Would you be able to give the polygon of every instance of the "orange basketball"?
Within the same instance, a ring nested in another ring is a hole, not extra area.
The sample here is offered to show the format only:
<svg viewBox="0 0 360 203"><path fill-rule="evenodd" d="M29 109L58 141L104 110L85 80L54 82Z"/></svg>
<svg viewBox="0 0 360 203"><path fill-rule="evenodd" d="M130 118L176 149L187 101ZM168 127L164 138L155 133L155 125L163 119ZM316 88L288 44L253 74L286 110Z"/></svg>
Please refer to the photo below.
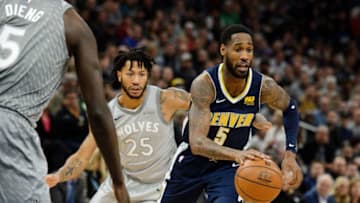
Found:
<svg viewBox="0 0 360 203"><path fill-rule="evenodd" d="M266 203L270 202L276 198L281 191L282 183L282 177L281 172L279 168L273 161L269 160L256 160L258 161L247 160L244 164L237 169L235 177L235 187L238 194L248 203L254 203L252 202L261 203Z"/></svg>

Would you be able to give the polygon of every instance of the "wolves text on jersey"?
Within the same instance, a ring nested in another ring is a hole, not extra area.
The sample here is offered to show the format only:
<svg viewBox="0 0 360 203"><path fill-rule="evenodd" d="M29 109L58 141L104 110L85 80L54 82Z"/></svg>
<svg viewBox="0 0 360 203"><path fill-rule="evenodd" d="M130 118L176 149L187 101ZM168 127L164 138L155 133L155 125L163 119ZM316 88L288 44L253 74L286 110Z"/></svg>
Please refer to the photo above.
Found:
<svg viewBox="0 0 360 203"><path fill-rule="evenodd" d="M133 133L143 132L152 133L158 133L159 131L159 124L158 122L144 121L140 121L132 123L131 123L117 127L117 133L119 137L127 136Z"/></svg>

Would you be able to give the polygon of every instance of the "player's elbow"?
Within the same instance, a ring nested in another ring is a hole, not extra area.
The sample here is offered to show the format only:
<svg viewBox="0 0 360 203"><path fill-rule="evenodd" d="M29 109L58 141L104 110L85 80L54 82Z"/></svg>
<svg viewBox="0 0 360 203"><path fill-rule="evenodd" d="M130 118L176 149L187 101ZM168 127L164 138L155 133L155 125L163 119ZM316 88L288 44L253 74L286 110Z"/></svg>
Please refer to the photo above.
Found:
<svg viewBox="0 0 360 203"><path fill-rule="evenodd" d="M201 138L203 137L194 136L190 136L189 140L190 148L191 150L194 155L201 155L202 150L204 143L203 139Z"/></svg>

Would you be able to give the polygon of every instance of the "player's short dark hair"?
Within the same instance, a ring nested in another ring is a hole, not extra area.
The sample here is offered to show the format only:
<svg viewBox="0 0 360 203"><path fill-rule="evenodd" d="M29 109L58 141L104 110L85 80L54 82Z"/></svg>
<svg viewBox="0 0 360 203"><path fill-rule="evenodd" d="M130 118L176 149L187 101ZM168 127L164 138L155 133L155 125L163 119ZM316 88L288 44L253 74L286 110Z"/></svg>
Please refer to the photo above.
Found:
<svg viewBox="0 0 360 203"><path fill-rule="evenodd" d="M224 29L221 35L220 41L222 44L226 44L231 40L231 36L236 33L247 33L251 36L252 36L252 32L249 28L242 24L233 24L224 28Z"/></svg>
<svg viewBox="0 0 360 203"><path fill-rule="evenodd" d="M124 66L127 60L131 61L132 62L130 68L131 70L133 66L133 62L137 62L139 66L145 65L144 66L147 71L149 76L151 74L152 66L155 63L153 59L142 51L143 50L137 49L130 49L132 50L125 52L120 50L118 54L115 58L113 62L113 68L112 72L114 79L114 85L120 85L117 78L117 71L121 71L121 70Z"/></svg>

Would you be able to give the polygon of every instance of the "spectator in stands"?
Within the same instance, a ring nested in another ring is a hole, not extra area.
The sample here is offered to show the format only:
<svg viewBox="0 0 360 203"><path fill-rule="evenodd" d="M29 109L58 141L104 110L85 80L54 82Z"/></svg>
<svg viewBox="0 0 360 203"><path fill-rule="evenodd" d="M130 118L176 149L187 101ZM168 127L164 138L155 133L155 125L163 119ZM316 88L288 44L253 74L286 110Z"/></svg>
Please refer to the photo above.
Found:
<svg viewBox="0 0 360 203"><path fill-rule="evenodd" d="M346 170L346 174L350 181L351 180L357 178L359 178L360 176L360 174L358 166L352 161L348 163L347 166Z"/></svg>
<svg viewBox="0 0 360 203"><path fill-rule="evenodd" d="M315 125L319 126L320 125L325 125L326 123L326 117L330 109L330 98L326 96L322 96L321 98L320 96L320 100L318 105L319 109L314 112L314 117Z"/></svg>
<svg viewBox="0 0 360 203"><path fill-rule="evenodd" d="M54 117L54 133L55 138L51 152L53 161L52 160L53 166L49 165L49 172L53 172L65 163L66 158L77 150L85 137L87 136L89 127L87 115L84 107L80 101L78 90L73 88L65 91L63 95L64 95L63 105L59 112ZM84 201L84 183L82 179L78 179L73 181L58 185L57 187L51 189L52 202L57 203L61 203L65 201L75 201L81 203Z"/></svg>
<svg viewBox="0 0 360 203"><path fill-rule="evenodd" d="M333 147L329 144L329 131L327 127L325 126L319 126L316 131L315 135L315 139L312 141L306 142L304 146L302 146L304 147L299 149L299 154L306 165L308 165L314 160L318 160L327 164L333 163L332 162L335 156L335 152Z"/></svg>
<svg viewBox="0 0 360 203"><path fill-rule="evenodd" d="M77 150L85 137L86 137L89 131L88 118L84 106L81 104L78 91L77 89L69 89L64 92L64 96L63 105L59 112L54 116L54 130L56 139L52 154L53 154L53 166L48 168L50 173L57 169L65 163L66 158ZM61 203L63 198L68 201L73 201L80 202L84 201L83 195L84 187L82 180L79 179L74 181L59 185L58 187L51 189L52 197L56 197L61 199L53 199L53 201Z"/></svg>
<svg viewBox="0 0 360 203"><path fill-rule="evenodd" d="M350 183L350 197L351 199L350 203L359 203L360 201L360 178L354 178L356 179L352 179Z"/></svg>
<svg viewBox="0 0 360 203"><path fill-rule="evenodd" d="M194 69L192 60L192 56L190 52L186 52L181 55L181 60L180 69L176 74L177 77L180 77L185 79L186 85L186 90L190 90L191 83L192 81L196 76L197 75Z"/></svg>
<svg viewBox="0 0 360 203"><path fill-rule="evenodd" d="M161 77L162 79L166 84L167 85L166 88L169 86L170 86L172 79L173 81L174 76L174 72L172 68L167 66L168 67L164 67L162 70L162 77Z"/></svg>
<svg viewBox="0 0 360 203"><path fill-rule="evenodd" d="M353 121L350 125L349 128L352 129L352 136L355 138L360 138L360 105L359 107L355 108L352 114L352 117Z"/></svg>
<svg viewBox="0 0 360 203"><path fill-rule="evenodd" d="M350 184L349 179L345 176L338 176L335 180L334 189L334 193L332 196L332 198L334 198L336 203L350 203L349 185Z"/></svg>
<svg viewBox="0 0 360 203"><path fill-rule="evenodd" d="M318 177L316 186L312 189L306 193L305 193L304 197L302 201L304 203L335 203L335 199L329 196L332 188L333 182L333 178L328 174L323 174Z"/></svg>
<svg viewBox="0 0 360 203"><path fill-rule="evenodd" d="M329 110L326 116L326 125L327 125L329 129L330 139L330 143L335 149L336 150L340 149L347 141L349 141L352 135L351 131L341 125L341 124L338 112L335 110Z"/></svg>
<svg viewBox="0 0 360 203"><path fill-rule="evenodd" d="M346 176L346 168L347 164L346 159L342 156L336 156L334 159L332 164L329 169L330 169L330 172L333 178L335 179L340 176Z"/></svg>
<svg viewBox="0 0 360 203"><path fill-rule="evenodd" d="M323 174L325 173L325 167L323 163L319 161L315 160L311 162L310 167L307 171L309 172L305 173L303 182L301 186L300 187L300 191L304 194L309 191L314 187L316 186L316 182L318 177Z"/></svg>

